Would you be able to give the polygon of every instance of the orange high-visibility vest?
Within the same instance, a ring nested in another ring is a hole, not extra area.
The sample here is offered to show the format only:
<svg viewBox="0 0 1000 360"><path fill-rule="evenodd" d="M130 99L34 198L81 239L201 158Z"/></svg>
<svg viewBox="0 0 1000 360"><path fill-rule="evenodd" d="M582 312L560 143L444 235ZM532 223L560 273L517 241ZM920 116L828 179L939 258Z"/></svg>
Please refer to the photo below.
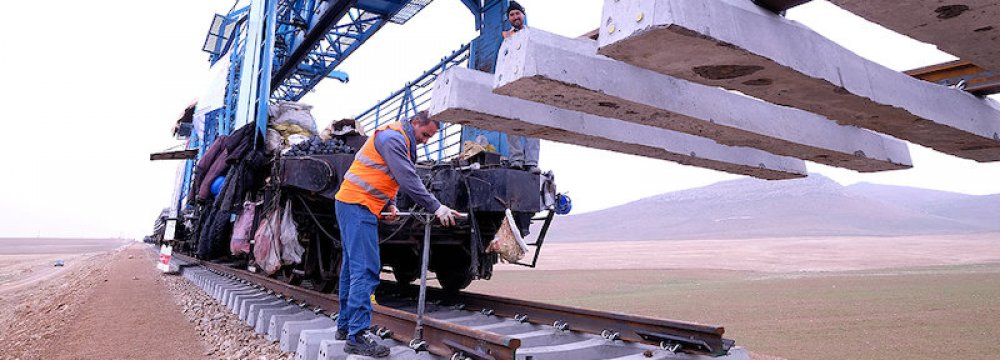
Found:
<svg viewBox="0 0 1000 360"><path fill-rule="evenodd" d="M389 130L401 133L405 140L407 148L406 153L410 158L410 140L400 122L393 122L377 129L361 148L345 175L344 180L335 198L343 203L358 204L366 207L377 217L388 201L395 198L400 185L394 180L384 159L377 151L374 144L376 137L380 132Z"/></svg>

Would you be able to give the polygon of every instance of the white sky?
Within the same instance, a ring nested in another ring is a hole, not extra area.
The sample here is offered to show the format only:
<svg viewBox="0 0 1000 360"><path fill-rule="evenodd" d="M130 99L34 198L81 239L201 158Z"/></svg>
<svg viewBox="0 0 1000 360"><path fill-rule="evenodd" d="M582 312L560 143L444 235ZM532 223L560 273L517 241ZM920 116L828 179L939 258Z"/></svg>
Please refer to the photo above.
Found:
<svg viewBox="0 0 1000 360"><path fill-rule="evenodd" d="M170 129L184 107L200 94L207 83L208 55L200 50L214 12L226 12L233 3L228 0L178 0L167 2L111 0L88 2L61 0L47 3L44 11L32 2L8 2L0 20L0 31L5 49L0 74L6 89L2 98L5 170L0 188L0 237L19 236L67 237L104 236L140 237L150 232L152 222L171 197L177 162L149 162L149 154L178 144L170 136ZM359 114L475 36L472 18L459 0L437 0L404 26L388 25L339 68L352 76L349 84L327 81L302 100L315 106L314 113L319 123ZM542 141L541 167L554 170L561 190L573 196L576 213L597 210L665 192L701 186L738 176L661 161ZM801 22L859 54L894 69L903 70L950 60L946 54L871 24L820 0L790 11L789 17ZM914 168L910 170L866 175L809 163L809 171L821 173L845 185L860 182L895 184L975 194L1000 193L1000 163L980 164L910 145ZM601 0L520 0L527 9L530 26L568 36L578 36L599 26Z"/></svg>

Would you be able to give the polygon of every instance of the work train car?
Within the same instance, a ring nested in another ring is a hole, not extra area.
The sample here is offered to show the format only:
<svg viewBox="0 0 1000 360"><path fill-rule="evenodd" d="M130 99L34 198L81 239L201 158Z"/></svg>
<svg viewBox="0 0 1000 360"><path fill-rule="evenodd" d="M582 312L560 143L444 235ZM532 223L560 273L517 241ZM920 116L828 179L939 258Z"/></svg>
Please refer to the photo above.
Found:
<svg viewBox="0 0 1000 360"><path fill-rule="evenodd" d="M367 137L354 131L325 140L314 138L267 160L251 159L232 166L212 200L188 203L183 229L176 232L185 235L171 242L177 250L208 260L228 263L323 292L332 292L337 288L341 262L341 240L334 208L334 197L358 149ZM489 248L505 221L511 230L501 234L531 235L527 245L534 248L534 256L514 263L533 267L550 223L557 212L569 212L568 198L557 193L552 173L536 174L508 166L496 153L482 152L469 158L440 162L419 162L417 170L425 185L444 205L468 215L453 227L443 227L432 218L429 269L443 288L452 291L464 289L475 279L490 279L494 267L501 259L496 247ZM380 220L380 254L384 272L390 272L398 283L409 283L419 278L425 226L420 216L402 216L397 221ZM401 192L396 202L401 213L431 213L435 209L420 209ZM240 171L258 174L237 179ZM247 202L228 200L240 198L240 189Z"/></svg>

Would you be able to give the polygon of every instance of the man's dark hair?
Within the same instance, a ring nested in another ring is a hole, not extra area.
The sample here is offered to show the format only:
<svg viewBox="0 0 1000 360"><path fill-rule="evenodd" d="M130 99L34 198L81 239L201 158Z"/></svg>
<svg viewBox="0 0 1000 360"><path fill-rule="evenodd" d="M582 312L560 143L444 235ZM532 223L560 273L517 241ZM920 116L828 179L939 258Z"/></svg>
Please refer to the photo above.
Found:
<svg viewBox="0 0 1000 360"><path fill-rule="evenodd" d="M412 117L410 119L411 124L423 126L429 123L433 122L437 128L441 129L441 123L438 121L430 119L427 110L424 110L419 112Z"/></svg>
<svg viewBox="0 0 1000 360"><path fill-rule="evenodd" d="M525 9L516 1L510 1L507 13L509 17L510 12L514 10L518 10L525 14L526 14Z"/></svg>

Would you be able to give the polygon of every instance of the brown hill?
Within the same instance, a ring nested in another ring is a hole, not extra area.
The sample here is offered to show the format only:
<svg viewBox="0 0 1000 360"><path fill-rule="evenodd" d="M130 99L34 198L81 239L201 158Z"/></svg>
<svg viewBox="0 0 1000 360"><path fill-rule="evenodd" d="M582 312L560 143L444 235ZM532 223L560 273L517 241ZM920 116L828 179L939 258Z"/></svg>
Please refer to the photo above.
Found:
<svg viewBox="0 0 1000 360"><path fill-rule="evenodd" d="M1000 214L1000 195L976 196L905 187L864 184L845 187L822 175L811 174L808 178L773 182L754 179L744 179L722 182L704 187L658 195L601 211L555 218L547 240L553 241L652 240L691 239L736 239L766 237L824 236L887 236L956 234L1000 231L1000 221L996 221L996 214Z"/></svg>

